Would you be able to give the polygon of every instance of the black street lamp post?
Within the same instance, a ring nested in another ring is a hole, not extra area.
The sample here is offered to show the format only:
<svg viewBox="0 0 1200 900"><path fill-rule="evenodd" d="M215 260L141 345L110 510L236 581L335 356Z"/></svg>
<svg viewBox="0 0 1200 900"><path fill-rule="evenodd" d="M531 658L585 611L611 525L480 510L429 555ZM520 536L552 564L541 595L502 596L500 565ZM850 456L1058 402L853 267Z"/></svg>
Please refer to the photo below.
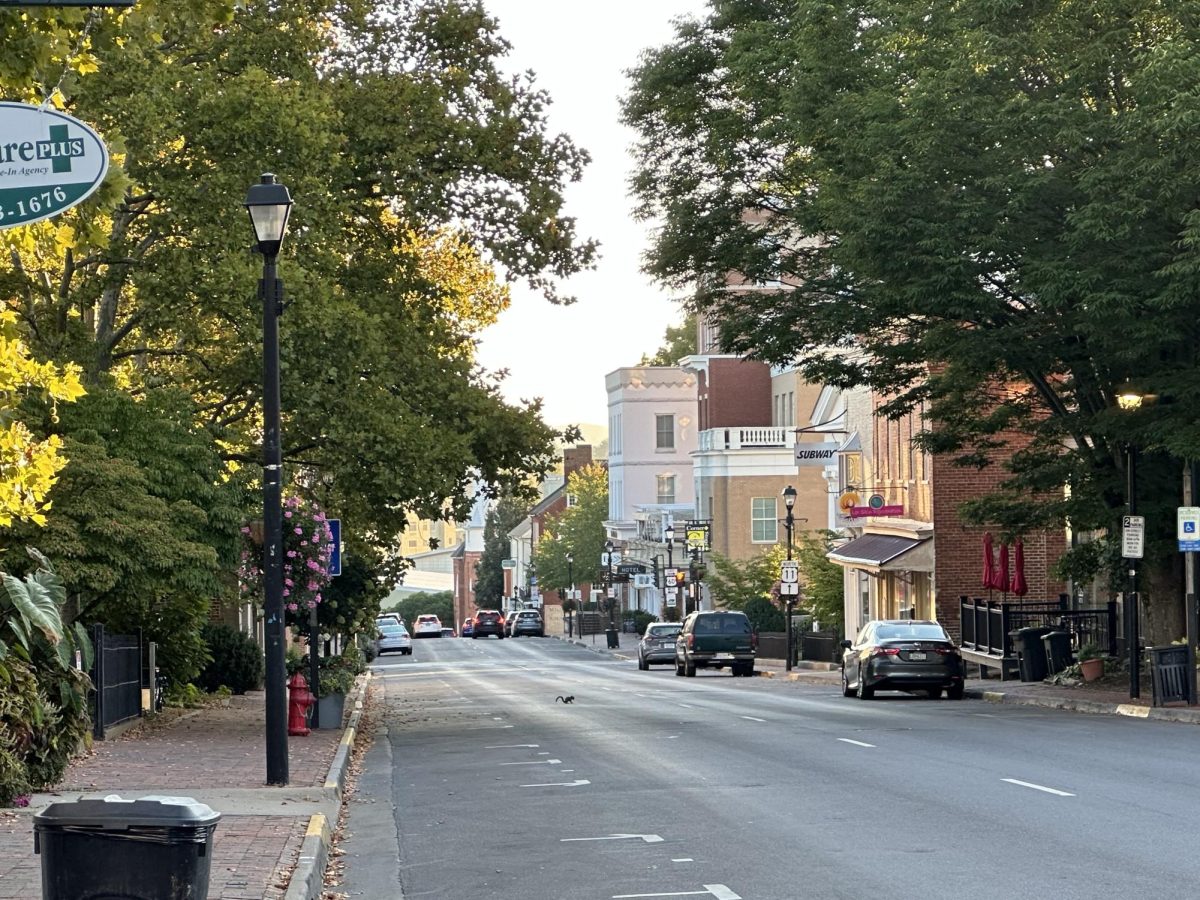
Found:
<svg viewBox="0 0 1200 900"><path fill-rule="evenodd" d="M797 495L797 491L792 485L788 485L782 492L786 510L785 525L787 544L787 558L790 562L793 558L793 535L794 521L793 510ZM785 671L791 671L793 667L794 652L793 611L796 600L794 594L788 593L786 597L786 621L785 625L786 635L786 654ZM781 590L789 590L785 586L781 583Z"/></svg>
<svg viewBox="0 0 1200 900"><path fill-rule="evenodd" d="M667 551L667 571L672 573L672 583L668 585L664 574L664 595L667 589L671 590L674 594L676 602L674 608L675 612L668 617L667 621L676 621L682 619L679 606L680 602L678 576L674 573L673 560L674 529L673 524L669 522L664 529L664 535Z"/></svg>
<svg viewBox="0 0 1200 900"><path fill-rule="evenodd" d="M612 557L614 550L614 546L611 540L605 542L605 574L606 578L605 603L608 614L608 624L606 630L607 645L609 649L615 649L620 645L615 623L615 601L613 595L613 566Z"/></svg>
<svg viewBox="0 0 1200 900"><path fill-rule="evenodd" d="M1130 673L1129 680L1129 697L1137 700L1140 696L1140 640L1139 599L1137 589L1138 559L1134 557L1125 557L1128 568L1128 597L1125 604L1126 632ZM1136 476L1137 447L1131 442L1126 444L1126 499L1130 518L1137 515ZM1117 400L1118 406L1124 411L1137 411L1147 397L1126 383L1118 389Z"/></svg>
<svg viewBox="0 0 1200 900"><path fill-rule="evenodd" d="M267 173L249 189L245 203L254 229L257 247L263 258L263 275L258 287L262 306L263 344L263 483L264 534L263 547L265 641L266 782L272 785L288 784L287 707L283 612L280 404L279 346L278 320L282 310L283 285L276 275L276 260L285 234L292 201L286 187L277 183L273 174Z"/></svg>
<svg viewBox="0 0 1200 900"><path fill-rule="evenodd" d="M578 614L578 603L575 598L575 587L573 577L573 554L568 552L565 557L568 569L569 596L571 603L571 616L568 620L568 637L573 637L573 629L574 623Z"/></svg>

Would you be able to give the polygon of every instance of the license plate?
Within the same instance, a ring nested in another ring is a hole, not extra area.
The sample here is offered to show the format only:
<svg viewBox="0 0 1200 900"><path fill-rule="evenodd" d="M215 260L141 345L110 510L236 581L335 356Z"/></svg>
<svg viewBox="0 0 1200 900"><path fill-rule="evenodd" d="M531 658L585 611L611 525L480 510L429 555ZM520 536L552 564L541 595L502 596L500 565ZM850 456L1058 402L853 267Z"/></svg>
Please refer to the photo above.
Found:
<svg viewBox="0 0 1200 900"><path fill-rule="evenodd" d="M915 661L923 661L927 659L927 655L925 652L915 651L909 653L909 659Z"/></svg>
<svg viewBox="0 0 1200 900"><path fill-rule="evenodd" d="M733 655L729 653L717 653L714 658L719 659L732 659Z"/></svg>

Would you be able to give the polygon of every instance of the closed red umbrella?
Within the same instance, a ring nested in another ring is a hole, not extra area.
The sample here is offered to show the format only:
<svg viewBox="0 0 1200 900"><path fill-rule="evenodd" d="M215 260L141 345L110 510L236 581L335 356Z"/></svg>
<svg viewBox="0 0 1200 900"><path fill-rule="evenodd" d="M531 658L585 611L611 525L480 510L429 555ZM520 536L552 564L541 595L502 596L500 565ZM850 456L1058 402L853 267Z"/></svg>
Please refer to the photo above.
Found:
<svg viewBox="0 0 1200 900"><path fill-rule="evenodd" d="M1004 593L1010 592L1010 581L1008 572L1009 564L1009 551L1007 545L1001 545L999 551L999 562L994 587Z"/></svg>
<svg viewBox="0 0 1200 900"><path fill-rule="evenodd" d="M1024 562L1023 541L1017 540L1014 545L1014 559L1013 564L1014 570L1011 587L1011 591L1017 596L1025 596L1028 592L1028 586L1025 575L1024 566Z"/></svg>
<svg viewBox="0 0 1200 900"><path fill-rule="evenodd" d="M994 586L995 576L995 568L993 554L993 539L990 532L985 532L983 539L983 560L982 583L983 588L991 590Z"/></svg>

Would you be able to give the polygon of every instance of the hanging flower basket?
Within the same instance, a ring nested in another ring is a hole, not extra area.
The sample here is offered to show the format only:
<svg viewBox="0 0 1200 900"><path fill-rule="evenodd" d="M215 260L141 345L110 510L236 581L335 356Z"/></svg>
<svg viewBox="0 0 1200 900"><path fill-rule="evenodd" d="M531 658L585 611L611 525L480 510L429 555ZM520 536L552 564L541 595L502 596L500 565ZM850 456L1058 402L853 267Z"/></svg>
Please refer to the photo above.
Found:
<svg viewBox="0 0 1200 900"><path fill-rule="evenodd" d="M322 593L330 583L329 563L332 552L332 533L324 513L318 504L291 495L284 500L282 515L283 596L286 624L294 626L307 624L309 610L316 609L322 601ZM243 599L261 604L264 597L261 541L261 521L242 526L243 542L239 570L239 580ZM259 525L259 540L255 541L255 525Z"/></svg>

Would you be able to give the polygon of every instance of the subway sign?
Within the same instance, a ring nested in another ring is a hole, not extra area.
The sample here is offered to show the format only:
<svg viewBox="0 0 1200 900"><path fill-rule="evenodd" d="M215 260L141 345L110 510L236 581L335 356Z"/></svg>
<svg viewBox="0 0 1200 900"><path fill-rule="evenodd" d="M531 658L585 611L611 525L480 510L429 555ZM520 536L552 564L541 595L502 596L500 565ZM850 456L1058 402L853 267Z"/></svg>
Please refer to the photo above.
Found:
<svg viewBox="0 0 1200 900"><path fill-rule="evenodd" d="M100 186L108 169L109 159L107 149L95 131L79 120L52 109L11 102L0 102L0 230L53 217L82 202Z"/></svg>

